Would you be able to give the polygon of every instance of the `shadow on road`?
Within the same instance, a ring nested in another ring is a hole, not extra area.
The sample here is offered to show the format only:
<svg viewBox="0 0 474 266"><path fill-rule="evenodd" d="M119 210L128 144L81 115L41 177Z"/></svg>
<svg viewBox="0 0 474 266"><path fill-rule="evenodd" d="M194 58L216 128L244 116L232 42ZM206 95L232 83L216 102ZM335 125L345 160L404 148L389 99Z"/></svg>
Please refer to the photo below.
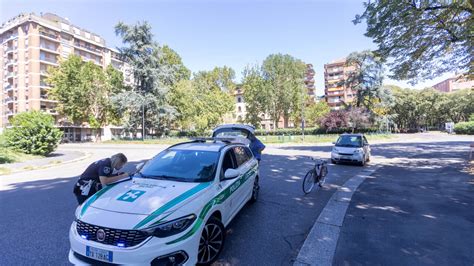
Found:
<svg viewBox="0 0 474 266"><path fill-rule="evenodd" d="M377 265L419 265L423 264L448 265L464 265L474 261L472 250L474 243L474 235L472 228L474 221L474 186L468 182L474 177L463 171L467 163L466 159L468 155L468 142L420 144L415 151L411 151L409 146L406 152L412 156L399 162L386 165L363 183L354 196L347 212L333 263L337 265L356 265L360 264ZM399 152L406 151L395 146L390 146Z"/></svg>

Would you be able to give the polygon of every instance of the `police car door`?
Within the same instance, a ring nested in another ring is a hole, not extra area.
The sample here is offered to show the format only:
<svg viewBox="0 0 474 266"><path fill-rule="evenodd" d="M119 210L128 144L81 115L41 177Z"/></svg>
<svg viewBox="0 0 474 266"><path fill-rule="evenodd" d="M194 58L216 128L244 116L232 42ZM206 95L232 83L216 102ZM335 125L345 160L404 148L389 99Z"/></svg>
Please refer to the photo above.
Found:
<svg viewBox="0 0 474 266"><path fill-rule="evenodd" d="M220 172L220 182L218 188L218 196L217 200L223 204L222 213L224 221L228 221L234 213L235 204L234 199L236 195L235 190L235 184L240 176L236 177L236 178L224 180L224 174L227 169L237 169L237 165L233 149L229 148L224 154L222 161L221 171Z"/></svg>
<svg viewBox="0 0 474 266"><path fill-rule="evenodd" d="M252 192L252 185L248 184L253 184L253 180L252 176L249 176L251 168L252 168L251 162L251 158L246 150L245 151L246 147L241 146L237 146L233 148L238 168L237 169L240 173L238 180L235 184L235 202L236 206L235 211L236 212L245 204L248 198L248 194Z"/></svg>

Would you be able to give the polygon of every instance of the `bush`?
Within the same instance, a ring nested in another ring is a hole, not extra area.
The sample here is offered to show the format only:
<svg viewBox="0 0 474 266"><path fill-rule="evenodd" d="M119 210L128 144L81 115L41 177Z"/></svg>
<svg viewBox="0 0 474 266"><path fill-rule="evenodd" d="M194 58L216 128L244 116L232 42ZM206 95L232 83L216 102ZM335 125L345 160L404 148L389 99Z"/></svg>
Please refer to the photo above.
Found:
<svg viewBox="0 0 474 266"><path fill-rule="evenodd" d="M474 135L474 121L469 121L471 122L462 122L455 124L454 129L455 133L457 134L461 134Z"/></svg>
<svg viewBox="0 0 474 266"><path fill-rule="evenodd" d="M27 154L41 155L44 156L49 154L55 150L62 137L62 133L59 129L54 127L54 120L52 116L38 111L34 111L21 113L11 119L12 128L6 130L5 135L6 142L9 147Z"/></svg>

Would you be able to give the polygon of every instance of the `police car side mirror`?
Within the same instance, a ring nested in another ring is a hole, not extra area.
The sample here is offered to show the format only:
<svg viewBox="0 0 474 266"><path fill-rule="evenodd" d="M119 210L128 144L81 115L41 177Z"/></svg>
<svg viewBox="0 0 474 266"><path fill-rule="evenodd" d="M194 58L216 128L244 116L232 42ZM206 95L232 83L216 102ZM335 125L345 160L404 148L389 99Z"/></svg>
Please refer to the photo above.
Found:
<svg viewBox="0 0 474 266"><path fill-rule="evenodd" d="M233 179L239 176L240 175L239 171L238 171L234 169L227 169L224 174L224 178L223 180Z"/></svg>

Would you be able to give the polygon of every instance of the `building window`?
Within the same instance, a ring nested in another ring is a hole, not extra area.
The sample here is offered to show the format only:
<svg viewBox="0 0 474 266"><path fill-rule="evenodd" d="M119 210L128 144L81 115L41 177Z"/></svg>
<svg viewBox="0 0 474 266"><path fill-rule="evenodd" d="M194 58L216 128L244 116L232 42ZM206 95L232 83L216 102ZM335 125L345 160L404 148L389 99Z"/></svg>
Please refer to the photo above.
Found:
<svg viewBox="0 0 474 266"><path fill-rule="evenodd" d="M238 103L241 103L242 101L241 97L238 97L237 100Z"/></svg>
<svg viewBox="0 0 474 266"><path fill-rule="evenodd" d="M242 112L242 109L240 105L238 108L238 112Z"/></svg>

